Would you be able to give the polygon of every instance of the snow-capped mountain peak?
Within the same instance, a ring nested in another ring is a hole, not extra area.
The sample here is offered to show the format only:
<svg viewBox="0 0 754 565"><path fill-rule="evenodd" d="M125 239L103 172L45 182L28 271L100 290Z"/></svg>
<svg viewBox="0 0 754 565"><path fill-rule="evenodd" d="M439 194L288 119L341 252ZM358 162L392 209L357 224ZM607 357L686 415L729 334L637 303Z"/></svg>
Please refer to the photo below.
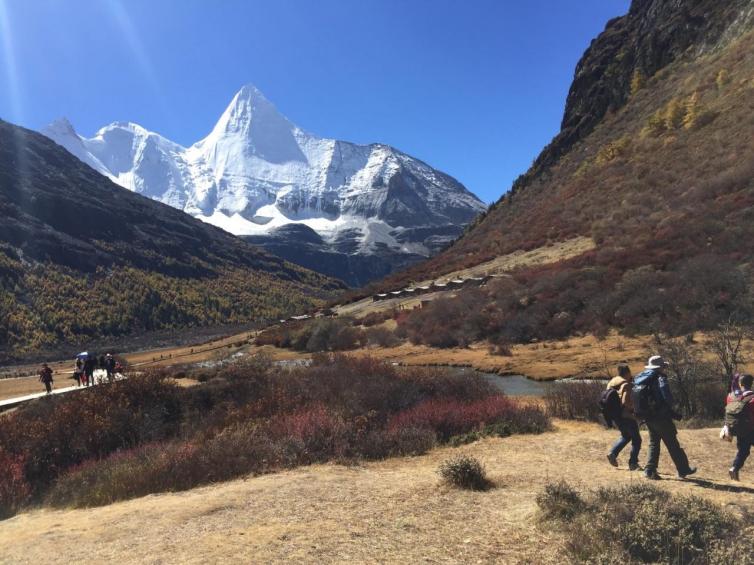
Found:
<svg viewBox="0 0 754 565"><path fill-rule="evenodd" d="M224 170L229 160L224 158L229 150L235 160L240 156L236 152L241 149L245 156L258 158L268 162L277 164L289 161L300 161L305 159L298 145L297 135L301 131L276 109L274 105L253 85L245 85L234 97L223 113L210 134L194 146L202 153L209 163L216 165Z"/></svg>
<svg viewBox="0 0 754 565"><path fill-rule="evenodd" d="M329 245L335 245L349 253L371 254L377 251L424 256L455 235L485 207L482 202L452 178L399 151L383 144L363 145L317 137L292 124L254 85L245 85L235 95L205 139L185 148L133 122L116 122L104 127L89 139L77 135L70 123L61 119L42 131L80 159L125 187L174 206L238 235L264 235L290 224L302 224L314 230Z"/></svg>
<svg viewBox="0 0 754 565"><path fill-rule="evenodd" d="M44 130L50 134L54 134L62 136L78 137L72 124L66 117L61 117L49 124Z"/></svg>
<svg viewBox="0 0 754 565"><path fill-rule="evenodd" d="M86 140L77 134L71 122L67 118L63 117L53 121L40 132L66 149L80 160L112 180L115 180L109 169L94 155L88 149L85 144Z"/></svg>

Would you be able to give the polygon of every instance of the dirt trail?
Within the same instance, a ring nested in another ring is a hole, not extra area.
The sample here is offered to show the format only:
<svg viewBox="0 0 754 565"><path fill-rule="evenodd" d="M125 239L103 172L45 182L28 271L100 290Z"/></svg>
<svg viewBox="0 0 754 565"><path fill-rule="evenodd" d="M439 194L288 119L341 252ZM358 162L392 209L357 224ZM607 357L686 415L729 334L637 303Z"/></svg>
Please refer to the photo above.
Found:
<svg viewBox="0 0 754 565"><path fill-rule="evenodd" d="M558 422L555 433L484 440L465 447L438 449L423 457L396 459L354 467L319 465L271 475L239 480L186 492L155 495L96 509L62 511L36 510L0 523L0 563L95 563L113 560L118 563L311 562L341 563L414 562L449 563L563 563L560 534L535 526L535 496L548 481L565 479L582 489L645 480L626 469L624 453L620 469L611 468L603 458L616 433L588 424ZM726 471L734 447L717 439L715 429L682 430L679 437L693 463L701 467L696 481L676 479L666 452L662 453L660 469L664 479L658 485L671 491L704 496L735 511L754 508L754 472L745 467L742 484L728 481ZM441 485L435 472L439 462L456 453L470 453L481 459L498 487L486 493L461 492Z"/></svg>

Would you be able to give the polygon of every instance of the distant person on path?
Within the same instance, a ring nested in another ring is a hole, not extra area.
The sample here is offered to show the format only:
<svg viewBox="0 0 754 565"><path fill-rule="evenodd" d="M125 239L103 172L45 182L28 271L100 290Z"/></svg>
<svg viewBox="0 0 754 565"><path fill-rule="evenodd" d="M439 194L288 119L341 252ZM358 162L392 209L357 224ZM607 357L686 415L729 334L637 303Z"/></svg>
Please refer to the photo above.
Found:
<svg viewBox="0 0 754 565"><path fill-rule="evenodd" d="M628 365L623 364L618 366L618 375L610 380L607 385L606 394L610 394L610 390L614 390L618 403L617 407L618 411L611 419L620 432L621 436L615 443L607 456L608 462L615 467L618 467L617 456L631 442L631 448L629 459L629 470L633 471L640 468L638 460L642 442L638 423L634 415L631 395L633 379Z"/></svg>
<svg viewBox="0 0 754 565"><path fill-rule="evenodd" d="M645 422L649 431L650 440L648 457L644 472L647 478L653 480L659 480L660 476L657 471L660 453L660 441L664 443L675 465L679 478L684 478L695 473L698 469L690 466L685 452L681 447L677 438L677 430L673 420L680 420L682 416L673 410L673 401L665 370L668 365L660 355L650 357L644 371L635 377L632 392L632 401L636 417Z"/></svg>
<svg viewBox="0 0 754 565"><path fill-rule="evenodd" d="M108 353L105 359L105 365L104 367L107 373L107 377L109 381L112 381L115 373L116 363L115 359L111 353Z"/></svg>
<svg viewBox="0 0 754 565"><path fill-rule="evenodd" d="M738 481L740 471L750 454L751 447L754 442L754 392L752 388L754 381L754 376L746 374L736 378L740 387L740 395L734 394L736 390L732 389L726 400L726 424L732 435L736 436L737 453L729 470L729 475L731 479Z"/></svg>
<svg viewBox="0 0 754 565"><path fill-rule="evenodd" d="M93 380L93 376L95 365L95 358L92 354L85 359L84 365L84 371L86 386L90 386L94 384Z"/></svg>
<svg viewBox="0 0 754 565"><path fill-rule="evenodd" d="M98 360L98 368L103 370L106 369L106 359L105 355L100 355L99 359Z"/></svg>
<svg viewBox="0 0 754 565"><path fill-rule="evenodd" d="M83 379L83 372L84 372L82 359L77 357L74 369L74 379L76 382L77 386L81 386Z"/></svg>
<svg viewBox="0 0 754 565"><path fill-rule="evenodd" d="M44 385L46 390L46 394L51 394L52 390L53 378L53 372L51 368L46 364L48 363L43 363L42 367L39 373L39 379Z"/></svg>

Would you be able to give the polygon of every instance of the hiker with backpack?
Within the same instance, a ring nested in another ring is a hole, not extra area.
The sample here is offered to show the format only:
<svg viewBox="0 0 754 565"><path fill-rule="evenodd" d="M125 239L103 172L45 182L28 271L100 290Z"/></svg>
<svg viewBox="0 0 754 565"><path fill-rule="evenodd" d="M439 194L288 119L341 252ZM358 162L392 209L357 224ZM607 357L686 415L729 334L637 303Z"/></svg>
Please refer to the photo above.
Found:
<svg viewBox="0 0 754 565"><path fill-rule="evenodd" d="M740 394L736 395L733 389L726 399L725 418L725 427L726 435L736 437L737 453L729 470L729 475L731 479L739 481L739 473L750 453L751 447L754 442L754 396L752 389L754 382L754 376L746 374L737 378L737 383L740 387Z"/></svg>
<svg viewBox="0 0 754 565"><path fill-rule="evenodd" d="M42 367L39 373L39 381L43 383L45 387L46 394L52 394L53 372L47 363L43 363Z"/></svg>
<svg viewBox="0 0 754 565"><path fill-rule="evenodd" d="M631 448L628 465L631 472L640 468L638 460L642 442L638 423L634 416L631 395L633 378L627 365L623 364L618 366L618 375L609 381L606 389L602 394L600 401L600 406L607 425L610 427L615 426L621 434L620 438L615 442L607 456L608 461L614 468L618 466L617 458L620 452L631 442Z"/></svg>
<svg viewBox="0 0 754 565"><path fill-rule="evenodd" d="M679 478L684 478L695 473L697 469L689 465L687 455L680 445L677 438L677 430L673 420L679 420L683 417L673 409L673 401L665 370L668 365L660 355L650 357L644 371L635 378L632 389L632 401L636 418L645 423L648 429L650 438L648 457L644 472L647 478L653 480L659 480L661 476L657 473L660 451L660 442L664 443L675 465Z"/></svg>

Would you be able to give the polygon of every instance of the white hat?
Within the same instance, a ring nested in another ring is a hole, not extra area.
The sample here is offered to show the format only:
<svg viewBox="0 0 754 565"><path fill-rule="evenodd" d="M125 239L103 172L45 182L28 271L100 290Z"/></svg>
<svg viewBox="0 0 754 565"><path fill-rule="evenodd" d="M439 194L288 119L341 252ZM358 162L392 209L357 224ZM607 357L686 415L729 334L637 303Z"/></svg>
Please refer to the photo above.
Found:
<svg viewBox="0 0 754 565"><path fill-rule="evenodd" d="M656 355L650 357L646 366L645 365L645 369L658 369L663 368L668 366L668 364L660 355Z"/></svg>

